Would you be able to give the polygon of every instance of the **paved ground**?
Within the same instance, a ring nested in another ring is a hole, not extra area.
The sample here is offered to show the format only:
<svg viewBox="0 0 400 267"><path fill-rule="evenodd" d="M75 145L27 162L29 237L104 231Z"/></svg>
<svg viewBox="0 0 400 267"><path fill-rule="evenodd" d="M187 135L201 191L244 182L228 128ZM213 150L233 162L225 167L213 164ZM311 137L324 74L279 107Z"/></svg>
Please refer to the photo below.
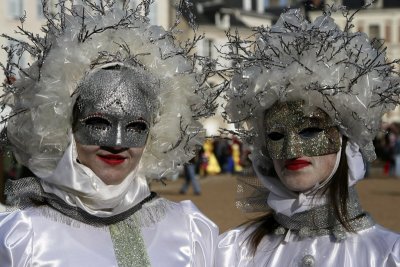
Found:
<svg viewBox="0 0 400 267"><path fill-rule="evenodd" d="M186 199L191 199L199 208L204 213L220 227L221 232L234 227L252 217L243 213L234 206L234 202L236 187L236 180L234 176L226 175L219 175L200 179L202 190L201 196L195 196L191 190L185 195L180 195L179 191L184 179L179 179L175 181L167 181L167 186L163 186L160 182L152 185L152 190L157 192L165 198L175 201L180 201ZM380 169L376 169L372 171L372 177L359 182L357 187L362 204L365 210L369 211L378 223L394 231L400 232L400 179L385 177L380 173Z"/></svg>

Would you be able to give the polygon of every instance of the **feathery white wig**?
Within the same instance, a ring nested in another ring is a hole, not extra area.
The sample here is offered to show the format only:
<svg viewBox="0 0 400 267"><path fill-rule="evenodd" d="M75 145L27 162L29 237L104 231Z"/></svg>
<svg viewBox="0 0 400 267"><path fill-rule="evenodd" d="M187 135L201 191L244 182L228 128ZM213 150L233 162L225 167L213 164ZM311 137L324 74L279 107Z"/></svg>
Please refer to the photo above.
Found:
<svg viewBox="0 0 400 267"><path fill-rule="evenodd" d="M204 135L203 129L197 118L211 114L202 110L209 108L203 105L208 101L194 92L205 93L205 87L199 83L192 59L185 47L178 44L172 30L168 31L159 26L150 25L146 16L151 1L143 1L135 10L117 5L115 1L101 1L99 5L91 1L83 1L82 5L67 6L63 1L59 1L60 12L54 16L44 7L47 24L43 27L44 37L25 31L21 26L19 31L30 41L19 40L9 36L2 36L16 42L14 46L5 47L10 57L7 65L1 65L7 78L3 86L6 93L1 104L11 106L12 111L7 122L7 133L18 161L40 176L46 176L52 173L68 145L71 128L72 107L76 98L74 94L78 84L92 69L103 65L117 62L126 66L140 64L152 75L161 82L155 93L153 119L146 149L141 162L141 172L148 178L160 178L175 170L178 165L184 163L194 156L194 146L202 144ZM13 58L21 56L26 51L37 60L30 67L24 68L13 62ZM17 70L19 76L14 84L9 81L17 74Z"/></svg>

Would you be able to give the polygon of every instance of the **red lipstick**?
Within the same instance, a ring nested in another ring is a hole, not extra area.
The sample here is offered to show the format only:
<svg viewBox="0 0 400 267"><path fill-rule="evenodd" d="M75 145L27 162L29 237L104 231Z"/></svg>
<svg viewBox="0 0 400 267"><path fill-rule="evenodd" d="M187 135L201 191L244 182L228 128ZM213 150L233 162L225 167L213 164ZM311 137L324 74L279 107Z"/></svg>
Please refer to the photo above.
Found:
<svg viewBox="0 0 400 267"><path fill-rule="evenodd" d="M308 166L312 164L308 161L299 159L294 159L296 160L289 160L285 162L285 168L289 170L294 171L299 170Z"/></svg>
<svg viewBox="0 0 400 267"><path fill-rule="evenodd" d="M125 161L126 158L122 156L118 155L109 154L107 155L98 155L99 159L106 163L113 166L121 164Z"/></svg>

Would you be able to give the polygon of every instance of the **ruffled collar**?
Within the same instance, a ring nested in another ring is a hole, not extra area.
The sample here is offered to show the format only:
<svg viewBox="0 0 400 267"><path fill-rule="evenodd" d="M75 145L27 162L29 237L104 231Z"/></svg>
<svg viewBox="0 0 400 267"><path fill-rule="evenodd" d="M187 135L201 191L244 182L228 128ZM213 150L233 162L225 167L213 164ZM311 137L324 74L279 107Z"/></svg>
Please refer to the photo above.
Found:
<svg viewBox="0 0 400 267"><path fill-rule="evenodd" d="M266 162L261 162L262 158L259 158L253 161L253 166L258 178L262 184L268 191L267 202L266 204L277 213L290 217L297 213L306 211L318 206L322 206L328 202L326 196L310 194L298 194L287 189L281 182L279 178L266 175L264 169ZM356 182L364 177L365 172L364 161L359 149L358 145L350 141L348 141L345 152L349 169L348 170L348 175L349 187L353 186Z"/></svg>
<svg viewBox="0 0 400 267"><path fill-rule="evenodd" d="M77 153L73 136L71 135L70 144L62 157L53 173L49 176L45 177L38 177L44 192L55 195L70 206L79 208L91 215L98 217L110 217L125 212L139 203L151 194L147 182L145 178L137 175L137 171L140 167L140 165L126 177L124 181L118 185L107 185L87 167L77 162L76 157Z"/></svg>
<svg viewBox="0 0 400 267"><path fill-rule="evenodd" d="M328 203L324 205L318 206L291 216L286 216L280 213L273 213L274 219L281 225L275 230L275 234L280 234L285 235L285 240L288 240L291 233L295 234L302 238L333 234L337 242L346 238L346 233L348 232L335 216L333 209ZM360 205L356 191L353 187L349 187L349 198L347 204L348 220L347 222L354 232L360 231L372 227L375 223L369 214L364 211Z"/></svg>

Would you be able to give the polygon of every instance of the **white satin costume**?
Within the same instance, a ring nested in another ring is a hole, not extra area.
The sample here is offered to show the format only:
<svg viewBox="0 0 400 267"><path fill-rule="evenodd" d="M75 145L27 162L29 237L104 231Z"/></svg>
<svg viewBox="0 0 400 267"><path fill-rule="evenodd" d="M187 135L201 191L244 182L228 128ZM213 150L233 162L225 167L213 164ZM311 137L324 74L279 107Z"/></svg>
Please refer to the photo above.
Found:
<svg viewBox="0 0 400 267"><path fill-rule="evenodd" d="M225 233L220 237L217 250L215 266L221 267L246 266L265 267L317 266L330 267L400 267L400 235L390 231L375 223L370 219L366 219L358 224L353 225L357 229L356 233L342 232L342 236L338 238L331 233L307 234L307 229L302 229L298 233L285 229L263 237L254 256L250 251L246 238L255 228L240 227ZM302 214L310 214L315 207L310 208L311 200L304 195L295 196L276 183L279 179L272 180L264 177L257 171L258 177L270 192L267 201L268 205L277 213L281 213L289 218L293 218ZM346 152L349 168L349 186L354 185L356 181L364 177L364 167L361 155L356 145L348 143ZM324 199L317 199L317 206L324 204ZM303 230L304 235L299 234Z"/></svg>
<svg viewBox="0 0 400 267"><path fill-rule="evenodd" d="M47 205L26 208L0 214L0 267L71 267L156 266L164 267L195 266L212 266L218 231L217 226L207 218L189 201L174 203L161 198L155 198L145 203L131 216L113 225L94 225L74 219ZM42 179L40 183L45 192L55 195L72 208L77 207L92 215L107 219L108 216L117 215L136 205L150 194L146 181L137 177L135 172L126 178L121 186L106 186L87 168L74 160L75 149L70 145L51 178ZM134 261L135 257L144 258L140 261ZM138 265L133 262L143 262Z"/></svg>

